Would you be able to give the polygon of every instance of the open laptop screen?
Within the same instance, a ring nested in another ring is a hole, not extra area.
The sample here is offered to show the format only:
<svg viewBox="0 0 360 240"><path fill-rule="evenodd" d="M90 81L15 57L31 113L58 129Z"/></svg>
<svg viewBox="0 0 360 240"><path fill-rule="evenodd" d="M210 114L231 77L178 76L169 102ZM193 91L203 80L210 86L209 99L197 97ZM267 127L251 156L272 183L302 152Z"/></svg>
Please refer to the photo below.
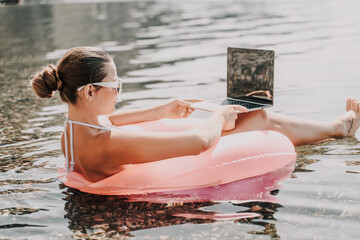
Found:
<svg viewBox="0 0 360 240"><path fill-rule="evenodd" d="M227 97L238 99L248 100L268 104L273 104L274 73L274 51L268 50L233 48L228 48L227 59Z"/></svg>

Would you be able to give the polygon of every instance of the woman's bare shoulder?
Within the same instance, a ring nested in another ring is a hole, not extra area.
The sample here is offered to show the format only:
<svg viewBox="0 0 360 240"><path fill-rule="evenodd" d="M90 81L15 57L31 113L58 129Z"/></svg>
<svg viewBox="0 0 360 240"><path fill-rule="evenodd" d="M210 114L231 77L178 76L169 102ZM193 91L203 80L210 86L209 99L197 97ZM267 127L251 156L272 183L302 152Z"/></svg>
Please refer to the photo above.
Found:
<svg viewBox="0 0 360 240"><path fill-rule="evenodd" d="M105 178L114 174L121 171L122 167L119 163L114 166L114 160L109 158L109 156L107 153L107 149L108 139L110 139L111 133L110 131L98 130L93 129L77 135L76 143L75 147L78 152L76 155L76 159L80 169L87 179L92 180L99 180Z"/></svg>

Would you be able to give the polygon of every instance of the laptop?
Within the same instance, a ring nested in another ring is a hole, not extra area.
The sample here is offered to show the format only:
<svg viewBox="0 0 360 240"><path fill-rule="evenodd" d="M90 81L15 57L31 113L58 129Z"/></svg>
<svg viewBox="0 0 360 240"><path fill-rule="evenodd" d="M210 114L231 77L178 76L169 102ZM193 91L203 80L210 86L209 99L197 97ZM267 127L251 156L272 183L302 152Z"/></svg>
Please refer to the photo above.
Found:
<svg viewBox="0 0 360 240"><path fill-rule="evenodd" d="M227 98L219 98L191 104L192 108L213 111L221 105L241 105L249 109L249 111L272 107L274 98L274 51L270 50L255 49L235 48L229 47L227 50Z"/></svg>

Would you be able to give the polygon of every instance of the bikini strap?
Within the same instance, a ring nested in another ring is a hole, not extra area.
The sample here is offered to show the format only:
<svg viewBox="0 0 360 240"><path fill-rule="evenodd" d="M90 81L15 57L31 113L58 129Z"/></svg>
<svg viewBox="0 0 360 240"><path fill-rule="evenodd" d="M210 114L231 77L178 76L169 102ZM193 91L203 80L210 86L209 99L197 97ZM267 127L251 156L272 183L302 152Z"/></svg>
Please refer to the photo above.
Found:
<svg viewBox="0 0 360 240"><path fill-rule="evenodd" d="M98 129L107 131L111 130L109 128L101 126L98 126L81 122L75 121L68 119L65 120L64 132L65 152L66 164L66 168L67 174L74 170L75 160L74 162L74 157L73 138L73 123L80 125L81 125ZM69 165L68 147L67 142L67 126L69 123L70 131L70 157L71 155L70 168Z"/></svg>
<svg viewBox="0 0 360 240"><path fill-rule="evenodd" d="M67 136L67 125L69 120L67 118L64 123L64 135L65 151L66 167L67 174L69 174L70 171L69 170L68 152Z"/></svg>

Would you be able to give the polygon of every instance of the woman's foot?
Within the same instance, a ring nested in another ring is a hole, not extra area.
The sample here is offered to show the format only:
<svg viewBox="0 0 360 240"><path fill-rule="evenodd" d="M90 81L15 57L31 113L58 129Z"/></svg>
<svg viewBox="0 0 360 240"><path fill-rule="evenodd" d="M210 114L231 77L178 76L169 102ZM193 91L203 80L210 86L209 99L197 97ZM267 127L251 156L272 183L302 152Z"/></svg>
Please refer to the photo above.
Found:
<svg viewBox="0 0 360 240"><path fill-rule="evenodd" d="M354 136L360 125L360 103L357 99L348 98L346 104L346 113L339 119L343 127L342 126L343 131L342 131L344 136Z"/></svg>

